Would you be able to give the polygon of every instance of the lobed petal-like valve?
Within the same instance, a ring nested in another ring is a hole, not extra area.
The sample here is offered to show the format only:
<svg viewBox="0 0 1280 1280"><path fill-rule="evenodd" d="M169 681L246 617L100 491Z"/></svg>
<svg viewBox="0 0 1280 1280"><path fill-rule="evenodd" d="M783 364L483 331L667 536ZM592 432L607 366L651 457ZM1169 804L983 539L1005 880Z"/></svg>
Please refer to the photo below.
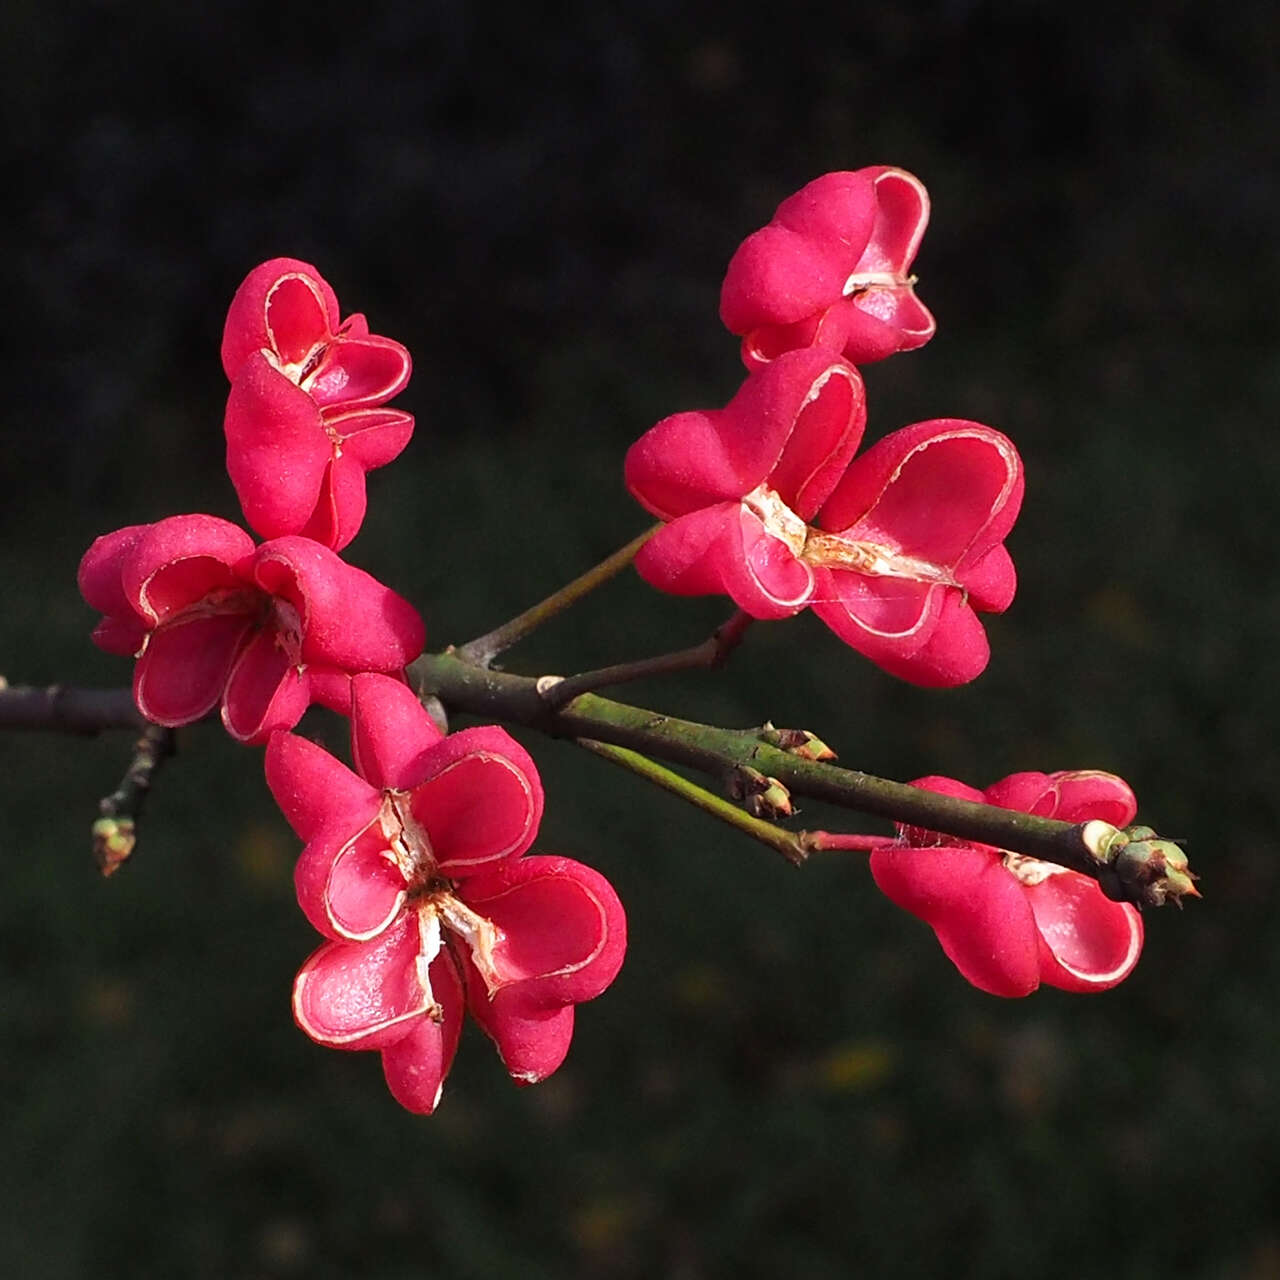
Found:
<svg viewBox="0 0 1280 1280"><path fill-rule="evenodd" d="M574 1005L600 994L617 974L627 945L625 916L614 890L598 872L569 859L525 855L537 832L544 800L536 768L524 749L497 726L481 726L444 737L405 684L382 675L359 674L351 679L353 772L315 744L285 732L273 735L266 756L267 783L296 831L307 842L294 874L299 903L315 927L330 939L304 965L295 985L294 1010L297 1022L314 1040L336 1047L379 1049L392 1093L409 1109L429 1113L438 1102L466 1008L493 1040L511 1076L524 1084L542 1079L561 1063L572 1037Z"/></svg>
<svg viewBox="0 0 1280 1280"><path fill-rule="evenodd" d="M898 841L873 849L869 862L876 884L892 901L931 924L945 953L969 982L987 992L1010 997L1027 995L1043 982L1071 992L1103 991L1118 984L1134 970L1144 944L1141 917L1133 906L1108 899L1094 879L1054 864L974 842L903 826ZM949 795L1076 823L1096 819L1125 827L1137 811L1133 793L1121 778L1099 771L1014 774L982 792L948 778L920 778L913 785Z"/></svg>
<svg viewBox="0 0 1280 1280"><path fill-rule="evenodd" d="M608 880L590 868L566 858L533 856L507 863L493 872L466 883L466 903L492 922L504 936L494 955L503 983L490 994L479 980L470 957L466 956L468 1006L475 1020L493 1040L509 1073L520 1082L531 1083L544 1079L558 1067L567 1053L574 1023L574 1006L602 994L619 971L625 951L626 929L622 907Z"/></svg>
<svg viewBox="0 0 1280 1280"><path fill-rule="evenodd" d="M365 473L394 459L410 441L413 416L382 406L406 386L412 369L408 350L392 339L370 334L362 314L340 321L336 295L312 265L282 257L256 267L239 288L228 312L222 344L222 363L231 385L225 417L228 470L249 525L266 538L300 533L338 551L357 534L366 510Z"/></svg>
<svg viewBox="0 0 1280 1280"><path fill-rule="evenodd" d="M1016 570L1002 543L1018 516L1024 489L1021 461L1011 441L992 428L961 420L937 420L911 425L889 435L853 462L818 516L818 526L830 533L812 538L806 553L815 565L814 611L844 641L894 675L917 684L934 687L956 685L974 679L987 666L990 646L976 612L1002 612L1012 601L1016 586Z"/></svg>
<svg viewBox="0 0 1280 1280"><path fill-rule="evenodd" d="M875 165L855 172L835 172L816 179L779 205L771 221L740 244L729 265L721 293L721 318L728 330L742 338L742 359L749 370L759 369L786 351L815 345L860 364L924 345L936 330L933 316L915 296L910 269L929 219L928 195L919 180L902 169Z"/></svg>

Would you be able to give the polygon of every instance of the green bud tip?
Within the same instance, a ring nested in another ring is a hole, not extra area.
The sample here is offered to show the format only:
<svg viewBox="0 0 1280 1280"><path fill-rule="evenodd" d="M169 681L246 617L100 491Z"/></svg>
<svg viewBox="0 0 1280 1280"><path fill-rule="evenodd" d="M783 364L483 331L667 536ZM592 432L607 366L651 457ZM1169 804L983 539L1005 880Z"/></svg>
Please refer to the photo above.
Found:
<svg viewBox="0 0 1280 1280"><path fill-rule="evenodd" d="M92 825L92 844L94 860L101 874L105 877L111 876L132 855L136 842L135 824L133 818L100 817Z"/></svg>
<svg viewBox="0 0 1280 1280"><path fill-rule="evenodd" d="M1183 897L1201 897L1195 885L1196 875L1190 871L1185 851L1173 841L1158 838L1150 827L1137 826L1127 830L1128 841L1116 851L1111 868L1126 898L1142 905L1161 906L1169 901L1181 907Z"/></svg>
<svg viewBox="0 0 1280 1280"><path fill-rule="evenodd" d="M760 739L766 743L797 757L813 761L829 761L837 758L837 754L811 731L800 729L779 729L767 721L760 732Z"/></svg>

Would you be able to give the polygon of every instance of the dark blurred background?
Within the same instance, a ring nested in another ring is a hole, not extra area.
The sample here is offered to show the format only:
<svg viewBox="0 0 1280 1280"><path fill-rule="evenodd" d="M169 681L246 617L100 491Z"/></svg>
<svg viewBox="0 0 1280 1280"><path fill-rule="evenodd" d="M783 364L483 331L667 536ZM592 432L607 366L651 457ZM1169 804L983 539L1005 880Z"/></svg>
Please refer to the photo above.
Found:
<svg viewBox="0 0 1280 1280"><path fill-rule="evenodd" d="M1280 946L1276 942L1278 335L1277 29L1273 4L1138 3L1102 12L1044 3L786 6L399 3L201 6L9 0L3 45L8 290L1 358L10 405L0 522L0 670L14 683L124 684L129 666L92 649L74 566L97 533L191 509L239 518L222 466L220 332L227 301L250 266L280 253L315 261L350 309L412 348L417 435L403 459L370 479L371 513L349 556L420 604L436 647L484 631L607 554L647 524L619 480L625 446L666 413L723 403L743 374L715 310L727 258L783 197L822 171L894 162L925 179L935 215L916 266L940 331L926 350L867 368L873 437L921 417L972 416L1013 435L1027 461L1028 499L1011 543L1023 583L1013 610L990 624L995 659L969 689L927 694L885 678L809 619L755 628L726 671L634 688L634 701L734 726L772 720L818 730L850 765L899 778L940 771L981 786L1018 768L1109 768L1136 786L1144 819L1187 842L1206 901L1150 915L1143 964L1112 994L1002 1002L968 988L923 926L877 896L859 856L829 856L796 874L768 853L565 745L530 738L549 791L542 847L588 860L611 876L630 910L630 960L612 991L582 1011L569 1063L542 1087L515 1090L483 1037L468 1031L437 1116L411 1118L388 1098L375 1057L315 1048L290 1023L289 983L315 940L291 898L295 840L269 802L255 757L210 728L190 730L150 805L136 862L105 884L89 867L88 824L127 763L128 738L5 737L0 935L0 1267L21 1277L448 1277L1269 1276L1280 1274ZM697 641L726 614L725 602L659 599L629 573L509 658L517 671L571 670Z"/></svg>

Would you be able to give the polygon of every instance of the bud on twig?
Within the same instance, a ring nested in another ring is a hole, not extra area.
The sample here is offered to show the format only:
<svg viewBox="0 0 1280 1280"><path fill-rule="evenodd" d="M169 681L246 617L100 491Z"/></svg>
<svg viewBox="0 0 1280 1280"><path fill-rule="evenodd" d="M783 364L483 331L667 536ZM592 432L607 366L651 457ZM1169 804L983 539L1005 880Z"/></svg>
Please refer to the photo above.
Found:
<svg viewBox="0 0 1280 1280"><path fill-rule="evenodd" d="M1116 834L1103 851L1109 866L1099 876L1100 885L1107 896L1119 901L1132 901L1141 906L1164 906L1168 901L1181 908L1183 897L1201 897L1194 883L1198 877L1190 871L1186 855L1176 842L1158 838L1152 827L1134 826Z"/></svg>
<svg viewBox="0 0 1280 1280"><path fill-rule="evenodd" d="M789 790L778 779L767 776L750 766L739 766L729 773L727 789L731 798L741 802L746 811L754 817L769 821L773 821L780 817L790 817L794 813Z"/></svg>
<svg viewBox="0 0 1280 1280"><path fill-rule="evenodd" d="M814 734L807 730L799 729L779 729L766 720L759 734L761 741L800 758L815 761L830 761L838 758L836 753Z"/></svg>
<svg viewBox="0 0 1280 1280"><path fill-rule="evenodd" d="M95 863L103 878L113 875L132 854L136 843L136 826L132 817L103 816L94 822L92 828L92 850Z"/></svg>

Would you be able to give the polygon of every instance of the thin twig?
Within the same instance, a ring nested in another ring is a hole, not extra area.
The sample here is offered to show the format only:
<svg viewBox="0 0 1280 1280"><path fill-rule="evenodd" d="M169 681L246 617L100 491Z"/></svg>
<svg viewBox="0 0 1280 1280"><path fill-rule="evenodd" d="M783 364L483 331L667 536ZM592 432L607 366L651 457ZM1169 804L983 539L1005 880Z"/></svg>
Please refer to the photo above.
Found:
<svg viewBox="0 0 1280 1280"><path fill-rule="evenodd" d="M111 876L133 854L137 837L137 825L152 784L164 763L175 751L175 733L173 729L150 723L135 743L130 765L117 789L99 802L99 816L92 828L94 859L103 877Z"/></svg>
<svg viewBox="0 0 1280 1280"><path fill-rule="evenodd" d="M714 669L722 665L741 641L747 629L755 619L739 610L702 642L688 648L626 663L622 663L581 673L562 679L544 678L540 685L540 694L550 709L559 709L583 693L649 677L694 669Z"/></svg>
<svg viewBox="0 0 1280 1280"><path fill-rule="evenodd" d="M495 629L458 647L456 651L464 661L487 669L496 656L618 574L630 564L641 547L662 525L656 524L595 566L538 603Z"/></svg>
<svg viewBox="0 0 1280 1280"><path fill-rule="evenodd" d="M734 804L635 751L591 739L576 739L578 745L599 756L615 763L737 829L778 852L791 864L798 866L805 861L808 851L802 842L802 833L791 833L771 823L752 816Z"/></svg>

